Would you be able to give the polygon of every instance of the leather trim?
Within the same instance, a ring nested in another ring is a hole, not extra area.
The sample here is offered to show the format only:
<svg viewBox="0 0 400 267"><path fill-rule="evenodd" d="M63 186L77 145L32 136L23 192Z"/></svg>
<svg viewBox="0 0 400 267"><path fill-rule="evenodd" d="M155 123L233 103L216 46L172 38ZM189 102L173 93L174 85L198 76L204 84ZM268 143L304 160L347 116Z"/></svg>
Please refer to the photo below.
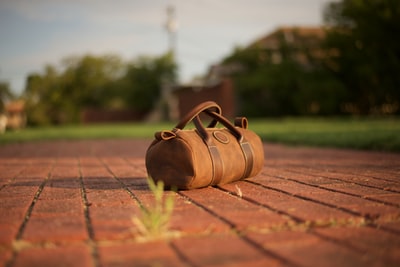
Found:
<svg viewBox="0 0 400 267"><path fill-rule="evenodd" d="M248 127L248 121L246 117L236 117L234 121L234 125L237 127L244 128L242 129L247 129Z"/></svg>
<svg viewBox="0 0 400 267"><path fill-rule="evenodd" d="M212 133L215 139L219 142L224 144L228 144L230 140L229 139L221 130L216 130L218 131L213 131Z"/></svg>
<svg viewBox="0 0 400 267"><path fill-rule="evenodd" d="M221 180L223 175L223 162L220 155L219 151L213 140L208 134L205 128L201 126L201 122L198 116L196 116L193 120L193 121L196 126L196 131L200 136L207 147L209 151L213 167L212 178L209 185L214 185L218 184Z"/></svg>
<svg viewBox="0 0 400 267"><path fill-rule="evenodd" d="M240 143L241 149L243 153L245 161L245 169L243 174L242 179L248 178L253 168L254 162L254 153L249 143L245 141Z"/></svg>
<svg viewBox="0 0 400 267"><path fill-rule="evenodd" d="M155 138L158 140L168 140L172 139L176 137L176 133L172 131L163 130L165 131L156 132L155 134Z"/></svg>
<svg viewBox="0 0 400 267"><path fill-rule="evenodd" d="M213 167L213 176L211 180L210 185L217 185L221 181L223 174L223 163L219 153L218 148L214 145L207 145L211 156Z"/></svg>

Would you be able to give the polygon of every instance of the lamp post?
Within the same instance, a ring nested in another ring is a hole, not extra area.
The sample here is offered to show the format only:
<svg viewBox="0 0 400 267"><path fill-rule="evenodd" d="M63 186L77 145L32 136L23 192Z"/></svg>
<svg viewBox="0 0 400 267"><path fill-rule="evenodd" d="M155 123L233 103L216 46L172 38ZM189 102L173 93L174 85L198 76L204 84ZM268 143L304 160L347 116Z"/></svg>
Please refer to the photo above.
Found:
<svg viewBox="0 0 400 267"><path fill-rule="evenodd" d="M166 10L167 12L167 21L165 26L167 31L168 37L169 47L169 51L174 57L176 46L176 41L177 23L175 14L175 10L174 6L170 5L169 5Z"/></svg>
<svg viewBox="0 0 400 267"><path fill-rule="evenodd" d="M172 93L173 88L175 84L169 75L162 78L162 108L161 112L164 119L170 120L174 120L178 118L177 103L175 98ZM169 56L171 56L173 61L177 60L176 59L176 40L177 24L175 12L175 8L171 5L169 5L166 10L167 14L167 21L165 25L168 37L168 50Z"/></svg>

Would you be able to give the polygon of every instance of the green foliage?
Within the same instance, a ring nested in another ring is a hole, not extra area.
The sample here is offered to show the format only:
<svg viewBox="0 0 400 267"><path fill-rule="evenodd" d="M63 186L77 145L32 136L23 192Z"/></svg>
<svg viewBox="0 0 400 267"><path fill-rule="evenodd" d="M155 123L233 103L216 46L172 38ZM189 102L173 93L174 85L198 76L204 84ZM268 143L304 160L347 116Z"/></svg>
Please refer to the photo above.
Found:
<svg viewBox="0 0 400 267"><path fill-rule="evenodd" d="M340 113L340 101L345 96L345 91L341 83L329 72L325 69L310 55L309 50L321 49L318 45L308 46L301 45L309 41L298 35L297 39L300 45L296 45L290 44L282 38L280 38L280 48L272 50L261 47L253 46L242 50L238 49L232 55L225 59L225 63L238 62L242 65L244 70L236 74L234 77L241 109L240 113L255 117L297 115L331 115ZM310 57L304 62L299 62L296 57L300 54L304 56L308 55ZM273 62L272 58L274 53L279 54L281 59L277 62Z"/></svg>
<svg viewBox="0 0 400 267"><path fill-rule="evenodd" d="M161 89L167 82L174 83L176 79L176 66L173 59L172 54L167 54L157 58L140 57L134 62L128 65L126 73L123 79L124 84L126 88L126 100L139 111L144 112L148 112L152 110L157 99L160 97Z"/></svg>
<svg viewBox="0 0 400 267"><path fill-rule="evenodd" d="M400 39L395 37L400 31L400 2L396 0L376 0L372 1L352 0L343 0L339 2L332 2L325 10L324 14L325 20L331 29L328 33L325 44L325 48L329 52L325 65L346 85L348 92L346 100L346 111L359 114L399 114L400 110L400 60Z"/></svg>
<svg viewBox="0 0 400 267"><path fill-rule="evenodd" d="M141 236L147 239L155 239L164 237L168 236L169 231L169 224L170 220L174 207L174 196L172 193L165 197L164 194L164 183L158 180L157 185L151 178L147 178L148 186L154 197L154 201L153 205L149 207L141 206L142 213L140 217L134 217L133 220L134 223L137 227Z"/></svg>
<svg viewBox="0 0 400 267"><path fill-rule="evenodd" d="M62 71L57 70L54 66L47 65L43 74L31 74L28 78L24 96L27 102L27 108L28 120L30 124L39 125L60 124L65 123L78 122L82 108L87 107L96 107L105 106L109 98L106 97L106 92L110 86L121 74L123 67L120 59L115 56L106 56L98 57L88 55L81 57L72 57L64 59L62 63Z"/></svg>
<svg viewBox="0 0 400 267"><path fill-rule="evenodd" d="M109 55L98 57L88 55L81 58L74 57L65 59L64 62L65 70L61 78L61 82L66 95L70 95L73 101L81 106L100 107L106 105L109 100L108 96L110 95L108 91L112 84L116 80L120 78L123 72L124 68L120 58L116 56Z"/></svg>
<svg viewBox="0 0 400 267"><path fill-rule="evenodd" d="M176 66L171 55L167 54L159 57L142 57L130 62L123 62L118 56L112 55L99 56L87 55L80 57L71 57L63 60L60 69L53 66L46 66L43 73L34 73L29 75L24 95L27 105L28 122L32 125L44 125L80 122L81 111L86 108L115 109L129 109L145 113L150 111L160 95L163 80L174 82L176 71Z"/></svg>
<svg viewBox="0 0 400 267"><path fill-rule="evenodd" d="M234 76L238 99L240 103L240 113L253 116L312 115L338 115L342 114L387 115L400 113L400 39L395 37L400 31L400 2L396 0L343 0L333 2L326 7L324 14L327 26L326 37L300 34L301 30L289 32L288 29L281 29L244 49L236 48L233 53L224 60L225 64L238 63L244 68Z"/></svg>
<svg viewBox="0 0 400 267"><path fill-rule="evenodd" d="M1 81L0 82L0 114L4 111L5 105L5 103L9 100L13 99L15 97L11 91L8 83Z"/></svg>

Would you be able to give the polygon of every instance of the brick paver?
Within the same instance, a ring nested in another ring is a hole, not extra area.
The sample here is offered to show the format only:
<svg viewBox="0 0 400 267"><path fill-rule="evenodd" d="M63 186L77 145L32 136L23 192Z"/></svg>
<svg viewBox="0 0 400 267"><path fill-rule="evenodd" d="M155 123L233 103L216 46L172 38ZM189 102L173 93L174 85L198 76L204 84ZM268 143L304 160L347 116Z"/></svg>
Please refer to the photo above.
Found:
<svg viewBox="0 0 400 267"><path fill-rule="evenodd" d="M132 219L140 214L140 207L151 204L154 198L147 187L144 154L151 140L102 140L98 141L54 141L4 145L0 150L0 266L85 266L89 267L108 266L400 266L400 154L347 150L310 148L265 144L265 167L260 175L247 180L225 185L175 193L175 208L170 224L173 235L161 240L143 240Z"/></svg>

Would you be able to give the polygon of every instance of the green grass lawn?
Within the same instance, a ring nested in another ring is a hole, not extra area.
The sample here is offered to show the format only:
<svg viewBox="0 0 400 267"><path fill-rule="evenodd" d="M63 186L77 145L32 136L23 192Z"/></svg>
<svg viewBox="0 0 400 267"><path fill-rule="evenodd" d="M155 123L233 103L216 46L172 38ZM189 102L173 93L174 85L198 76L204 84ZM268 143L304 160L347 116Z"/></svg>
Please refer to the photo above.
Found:
<svg viewBox="0 0 400 267"><path fill-rule="evenodd" d="M295 145L303 145L361 149L374 150L395 151L400 152L400 118L363 119L345 118L330 119L318 118L286 118L279 120L253 120L249 122L249 127L260 135L266 141L283 143Z"/></svg>
<svg viewBox="0 0 400 267"><path fill-rule="evenodd" d="M0 144L4 143L45 140L70 139L90 139L113 138L153 138L155 132L164 129L169 129L173 127L173 123L159 123L155 124L135 123L128 123L124 124L102 124L80 125L69 125L45 127L35 127L27 128L17 131L9 131L2 135L0 135Z"/></svg>
<svg viewBox="0 0 400 267"><path fill-rule="evenodd" d="M249 119L249 128L253 130L261 136L264 141L275 142L298 145L352 148L360 149L394 151L400 152L400 118L384 118L379 119L365 118L361 119L347 118L286 118L282 119ZM152 139L155 131L171 129L175 123L158 123L154 124L138 123L125 124L72 125L56 127L27 128L20 131L12 132L7 132L0 136L0 144L29 141L59 139L87 139L110 138L145 138Z"/></svg>

